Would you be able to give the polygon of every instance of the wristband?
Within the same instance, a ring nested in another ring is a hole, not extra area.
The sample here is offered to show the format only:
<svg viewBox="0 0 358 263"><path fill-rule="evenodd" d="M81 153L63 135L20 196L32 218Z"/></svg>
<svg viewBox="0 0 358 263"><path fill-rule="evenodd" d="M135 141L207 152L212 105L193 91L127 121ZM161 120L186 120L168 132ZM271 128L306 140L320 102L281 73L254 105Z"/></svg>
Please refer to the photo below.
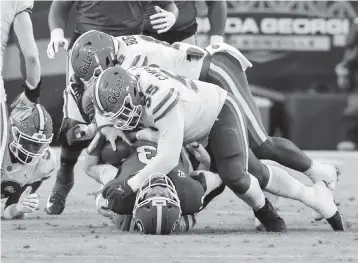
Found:
<svg viewBox="0 0 358 263"><path fill-rule="evenodd" d="M39 102L41 87L42 80L40 78L40 81L37 86L36 88L32 89L30 88L34 88L30 85L29 86L27 81L26 81L24 86L25 90L25 92L24 90L25 95L29 100L30 101L34 103L39 103Z"/></svg>

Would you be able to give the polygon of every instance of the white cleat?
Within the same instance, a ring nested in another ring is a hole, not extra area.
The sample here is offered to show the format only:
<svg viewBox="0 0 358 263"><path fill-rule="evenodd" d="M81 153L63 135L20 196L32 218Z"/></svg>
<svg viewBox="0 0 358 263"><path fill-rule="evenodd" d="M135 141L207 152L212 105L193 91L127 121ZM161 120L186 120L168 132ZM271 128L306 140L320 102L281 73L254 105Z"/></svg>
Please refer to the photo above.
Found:
<svg viewBox="0 0 358 263"><path fill-rule="evenodd" d="M332 196L334 196L334 192L341 173L339 168L337 166L328 164L326 165L330 165L332 169L332 171L329 176L329 177L325 182L326 187L331 190L332 194ZM314 220L317 221L321 221L324 217L320 214L316 212L314 214Z"/></svg>
<svg viewBox="0 0 358 263"><path fill-rule="evenodd" d="M312 186L315 190L316 194L314 199L311 204L306 204L315 210L321 217L326 219L331 226L335 231L344 231L344 221L340 213L336 204L335 203L332 190L329 188L329 184L324 181L320 181Z"/></svg>

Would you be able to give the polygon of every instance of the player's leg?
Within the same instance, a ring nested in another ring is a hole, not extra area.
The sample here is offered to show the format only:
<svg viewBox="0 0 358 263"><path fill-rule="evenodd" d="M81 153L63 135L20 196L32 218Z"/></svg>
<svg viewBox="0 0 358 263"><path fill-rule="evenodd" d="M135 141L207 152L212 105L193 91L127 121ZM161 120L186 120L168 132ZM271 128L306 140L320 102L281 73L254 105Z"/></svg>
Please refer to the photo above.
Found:
<svg viewBox="0 0 358 263"><path fill-rule="evenodd" d="M248 204L253 209L256 216L265 226L268 231L273 231L278 232L285 231L286 227L284 221L279 216L269 202L265 198L257 179L248 172L248 146L246 126L243 116L237 102L229 93L227 99L218 117L218 120L215 122L209 135L209 147L219 175L224 183L240 198Z"/></svg>
<svg viewBox="0 0 358 263"><path fill-rule="evenodd" d="M257 159L255 155L250 150L249 157L249 172L255 176L258 180L262 189L272 194L279 196L299 201L321 214L330 224L334 230L344 230L343 220L334 201L332 193L325 183L321 182L315 184L311 187L306 186L291 176L283 169L279 167L270 165L265 165Z"/></svg>
<svg viewBox="0 0 358 263"><path fill-rule="evenodd" d="M69 50L67 59L66 72L66 88L64 92L63 119L59 134L59 140L61 147L60 168L57 173L56 181L51 194L47 202L47 206L45 210L48 214L61 214L64 210L66 199L74 184L74 167L77 162L82 150L88 146L88 142L82 142L70 147L68 144L66 135L68 131L78 123L86 123L82 116L79 108L74 96L74 85L80 85L79 80L73 78L70 84L70 77L73 76L73 72L70 61L71 54L71 50Z"/></svg>
<svg viewBox="0 0 358 263"><path fill-rule="evenodd" d="M3 80L1 75L0 77L0 168L1 168L6 147L8 134L8 117L6 101L6 95Z"/></svg>
<svg viewBox="0 0 358 263"><path fill-rule="evenodd" d="M234 95L239 102L247 117L248 126L250 137L250 148L252 148L256 156L260 159L267 159L275 161L285 166L300 172L304 173L314 182L320 181L324 178L334 184L337 178L336 169L331 165L326 165L313 161L302 151L294 144L290 141L286 139L277 137L269 137L264 128L259 111L255 103L248 84L246 76L239 61L234 57L227 53L219 52L212 55L208 76L206 81L219 85Z"/></svg>

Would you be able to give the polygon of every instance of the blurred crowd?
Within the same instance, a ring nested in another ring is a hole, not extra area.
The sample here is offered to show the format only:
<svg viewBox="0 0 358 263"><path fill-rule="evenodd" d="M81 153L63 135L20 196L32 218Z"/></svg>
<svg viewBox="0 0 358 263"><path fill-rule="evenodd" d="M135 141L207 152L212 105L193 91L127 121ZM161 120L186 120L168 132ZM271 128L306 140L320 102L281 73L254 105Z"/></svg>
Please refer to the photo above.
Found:
<svg viewBox="0 0 358 263"><path fill-rule="evenodd" d="M336 146L340 150L358 150L358 19L357 17L352 25L346 42L346 46L342 60L336 67L337 83L341 91L347 93L347 105L342 117L343 119L344 127L343 140Z"/></svg>

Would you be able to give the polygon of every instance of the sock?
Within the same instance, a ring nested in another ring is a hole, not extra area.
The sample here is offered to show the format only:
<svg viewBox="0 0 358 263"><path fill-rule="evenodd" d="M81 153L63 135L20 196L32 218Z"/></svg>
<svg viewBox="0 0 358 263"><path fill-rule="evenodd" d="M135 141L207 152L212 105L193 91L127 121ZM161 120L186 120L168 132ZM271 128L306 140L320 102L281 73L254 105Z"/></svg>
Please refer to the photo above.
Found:
<svg viewBox="0 0 358 263"><path fill-rule="evenodd" d="M312 182L315 183L319 181L325 180L329 182L334 178L334 175L332 175L336 172L334 166L329 164L322 164L316 161L312 161L312 163L309 169L305 172L303 173L308 177L309 177Z"/></svg>
<svg viewBox="0 0 358 263"><path fill-rule="evenodd" d="M249 189L243 194L235 194L253 209L255 211L257 211L262 208L265 204L265 198L264 194L261 189L258 181L255 177L250 174L249 174L251 182L250 183Z"/></svg>
<svg viewBox="0 0 358 263"><path fill-rule="evenodd" d="M322 184L320 190L317 186L309 187L303 184L289 175L286 171L281 168L274 166L268 165L270 173L270 177L267 185L265 190L271 193L287 198L299 201L311 208L317 211L321 214L326 218L333 216L337 209L334 203L333 198L331 200L327 200L327 198L330 198L329 190Z"/></svg>
<svg viewBox="0 0 358 263"><path fill-rule="evenodd" d="M206 189L205 193L203 197L204 198L210 193L214 190L216 189L223 183L221 179L218 174L213 173L208 171L203 172L203 173L205 177L206 183Z"/></svg>

